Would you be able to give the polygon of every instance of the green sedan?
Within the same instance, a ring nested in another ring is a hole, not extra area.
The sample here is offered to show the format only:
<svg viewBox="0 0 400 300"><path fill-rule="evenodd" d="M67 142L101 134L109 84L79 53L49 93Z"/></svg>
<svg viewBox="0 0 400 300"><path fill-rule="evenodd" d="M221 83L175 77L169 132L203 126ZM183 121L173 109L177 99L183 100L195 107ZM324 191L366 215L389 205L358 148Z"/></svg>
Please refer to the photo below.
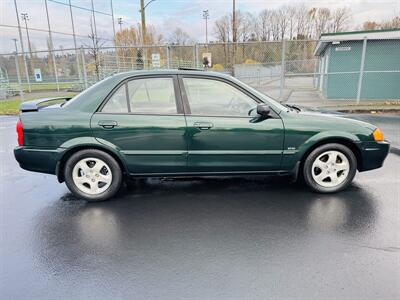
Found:
<svg viewBox="0 0 400 300"><path fill-rule="evenodd" d="M282 105L232 77L214 72L182 70L163 71L140 71L121 73L102 80L72 99L57 98L35 100L21 104L20 118L17 124L18 144L14 151L15 157L23 169L56 175L60 183L64 182L75 196L92 201L106 200L116 194L125 179L131 176L142 177L159 176L202 176L268 174L291 175L293 179L303 180L312 190L324 193L333 193L344 189L352 182L357 170L361 172L381 167L389 151L389 143L385 141L380 130L371 124L332 115L300 111L297 107Z"/></svg>

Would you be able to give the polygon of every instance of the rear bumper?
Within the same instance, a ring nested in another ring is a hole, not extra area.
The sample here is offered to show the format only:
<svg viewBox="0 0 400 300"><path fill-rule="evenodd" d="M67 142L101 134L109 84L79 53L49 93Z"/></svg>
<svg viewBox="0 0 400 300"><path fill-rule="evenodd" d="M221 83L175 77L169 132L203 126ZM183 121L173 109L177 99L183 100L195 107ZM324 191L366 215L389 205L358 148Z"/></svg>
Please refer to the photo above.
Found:
<svg viewBox="0 0 400 300"><path fill-rule="evenodd" d="M381 142L364 142L360 144L361 156L361 164L358 168L360 172L380 168L383 164L389 152L390 148L390 143L386 141Z"/></svg>
<svg viewBox="0 0 400 300"><path fill-rule="evenodd" d="M60 156L60 152L58 150L38 149L32 149L24 147L16 147L14 150L14 155L21 168L30 171L52 174L55 174L56 166Z"/></svg>

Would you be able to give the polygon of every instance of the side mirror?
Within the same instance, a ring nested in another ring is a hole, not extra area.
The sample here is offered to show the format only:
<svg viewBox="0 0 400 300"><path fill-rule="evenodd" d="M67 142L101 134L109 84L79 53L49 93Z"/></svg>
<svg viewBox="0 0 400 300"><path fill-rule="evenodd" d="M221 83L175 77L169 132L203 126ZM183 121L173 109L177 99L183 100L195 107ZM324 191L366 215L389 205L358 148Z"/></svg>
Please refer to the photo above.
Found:
<svg viewBox="0 0 400 300"><path fill-rule="evenodd" d="M257 107L257 114L258 114L264 117L269 116L270 112L270 109L268 105L264 104L259 104Z"/></svg>

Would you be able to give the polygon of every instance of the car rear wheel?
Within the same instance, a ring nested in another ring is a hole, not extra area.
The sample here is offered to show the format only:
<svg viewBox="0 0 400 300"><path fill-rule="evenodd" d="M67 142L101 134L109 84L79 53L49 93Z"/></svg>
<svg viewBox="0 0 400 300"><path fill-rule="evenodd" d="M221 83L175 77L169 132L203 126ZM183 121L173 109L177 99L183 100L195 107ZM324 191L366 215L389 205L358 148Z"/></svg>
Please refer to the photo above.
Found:
<svg viewBox="0 0 400 300"><path fill-rule="evenodd" d="M67 186L74 195L89 201L103 201L108 199L115 195L121 187L122 179L122 173L119 165L113 157L102 151L95 149L86 149L75 153L67 160L64 171L65 181Z"/></svg>
<svg viewBox="0 0 400 300"><path fill-rule="evenodd" d="M306 159L304 163L303 173L305 181L312 190L324 193L330 193L337 192L346 188L352 181L356 173L357 165L357 160L353 152L347 147L341 144L333 143L323 145L313 150Z"/></svg>

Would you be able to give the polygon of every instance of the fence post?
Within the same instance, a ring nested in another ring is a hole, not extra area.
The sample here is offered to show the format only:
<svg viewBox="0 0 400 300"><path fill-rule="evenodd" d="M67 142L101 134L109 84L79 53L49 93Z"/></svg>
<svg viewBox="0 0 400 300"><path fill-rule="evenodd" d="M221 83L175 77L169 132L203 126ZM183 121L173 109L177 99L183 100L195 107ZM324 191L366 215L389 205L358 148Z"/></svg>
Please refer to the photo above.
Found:
<svg viewBox="0 0 400 300"><path fill-rule="evenodd" d="M361 57L360 69L358 85L357 96L356 103L359 104L361 95L362 88L362 84L364 72L365 58L366 49L367 43L367 37L364 37L363 42L362 52Z"/></svg>
<svg viewBox="0 0 400 300"><path fill-rule="evenodd" d="M198 68L199 66L199 52L198 45L199 44L195 43L195 65L196 63L195 68Z"/></svg>
<svg viewBox="0 0 400 300"><path fill-rule="evenodd" d="M167 69L168 69L172 68L170 66L170 50L169 45L166 45L166 53L167 65Z"/></svg>
<svg viewBox="0 0 400 300"><path fill-rule="evenodd" d="M192 66L193 68L197 68L196 63L196 49L194 44L192 51L193 49L192 53L193 52Z"/></svg>
<svg viewBox="0 0 400 300"><path fill-rule="evenodd" d="M280 87L280 100L282 100L283 94L283 90L285 86L285 53L286 43L284 39L282 39L282 46L281 63L281 70Z"/></svg>
<svg viewBox="0 0 400 300"><path fill-rule="evenodd" d="M88 86L87 78L86 67L84 51L83 47L81 47L81 52L83 72L84 82L85 90Z"/></svg>
<svg viewBox="0 0 400 300"><path fill-rule="evenodd" d="M15 54L15 61L17 77L19 86L19 91L21 99L22 102L24 99L24 95L22 85L20 74L19 64L18 59L18 55L16 51Z"/></svg>

